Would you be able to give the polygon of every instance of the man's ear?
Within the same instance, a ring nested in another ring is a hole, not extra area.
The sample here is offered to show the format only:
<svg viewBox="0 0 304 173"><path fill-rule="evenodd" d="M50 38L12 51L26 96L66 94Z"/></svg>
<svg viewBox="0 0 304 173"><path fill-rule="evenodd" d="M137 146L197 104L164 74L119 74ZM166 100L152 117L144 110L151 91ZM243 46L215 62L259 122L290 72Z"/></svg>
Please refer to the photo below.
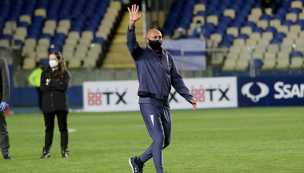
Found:
<svg viewBox="0 0 304 173"><path fill-rule="evenodd" d="M148 45L149 41L146 37L145 39L145 40Z"/></svg>

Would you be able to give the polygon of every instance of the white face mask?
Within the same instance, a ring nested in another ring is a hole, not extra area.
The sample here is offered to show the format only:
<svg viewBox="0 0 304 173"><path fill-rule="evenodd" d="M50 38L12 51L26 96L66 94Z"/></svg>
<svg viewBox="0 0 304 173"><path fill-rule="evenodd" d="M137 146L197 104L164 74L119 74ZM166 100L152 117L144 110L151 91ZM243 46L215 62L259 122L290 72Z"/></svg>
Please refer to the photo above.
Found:
<svg viewBox="0 0 304 173"><path fill-rule="evenodd" d="M58 62L54 60L50 60L49 63L50 67L53 68L58 66Z"/></svg>

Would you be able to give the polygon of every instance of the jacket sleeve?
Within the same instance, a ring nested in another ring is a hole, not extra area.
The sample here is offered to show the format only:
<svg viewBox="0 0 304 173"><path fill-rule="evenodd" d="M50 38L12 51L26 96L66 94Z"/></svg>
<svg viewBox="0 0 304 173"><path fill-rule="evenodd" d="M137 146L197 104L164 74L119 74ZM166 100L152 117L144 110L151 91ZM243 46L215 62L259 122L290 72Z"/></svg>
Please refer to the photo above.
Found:
<svg viewBox="0 0 304 173"><path fill-rule="evenodd" d="M175 65L173 60L171 56L172 55L169 55L172 61L171 74L171 83L175 90L183 97L184 97L189 103L192 98L193 100L193 96L190 93L189 89L186 86L182 78L178 72Z"/></svg>
<svg viewBox="0 0 304 173"><path fill-rule="evenodd" d="M51 86L52 80L47 86L46 83L46 74L44 70L41 75L40 88L42 92L48 92L53 90L52 84Z"/></svg>
<svg viewBox="0 0 304 173"><path fill-rule="evenodd" d="M141 49L137 41L136 42L136 38L135 29L129 29L128 27L127 36L127 46L132 57L134 61L137 61L139 57L139 53Z"/></svg>
<svg viewBox="0 0 304 173"><path fill-rule="evenodd" d="M2 102L9 102L10 100L10 82L8 66L6 60L1 58L0 61L1 59L0 65L1 63L1 75L2 81L3 93Z"/></svg>
<svg viewBox="0 0 304 173"><path fill-rule="evenodd" d="M68 72L64 72L63 79L61 83L55 82L54 82L50 85L52 86L54 90L62 91L66 91L67 90L69 86L70 76Z"/></svg>

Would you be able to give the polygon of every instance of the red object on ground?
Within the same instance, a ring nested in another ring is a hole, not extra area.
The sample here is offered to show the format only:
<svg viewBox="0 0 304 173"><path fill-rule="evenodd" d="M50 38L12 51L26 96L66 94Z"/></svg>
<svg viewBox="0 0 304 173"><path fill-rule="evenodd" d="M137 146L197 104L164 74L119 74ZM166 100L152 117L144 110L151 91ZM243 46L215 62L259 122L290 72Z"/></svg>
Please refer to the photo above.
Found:
<svg viewBox="0 0 304 173"><path fill-rule="evenodd" d="M8 108L4 111L5 113L5 115L9 115L9 107L10 107L8 103Z"/></svg>

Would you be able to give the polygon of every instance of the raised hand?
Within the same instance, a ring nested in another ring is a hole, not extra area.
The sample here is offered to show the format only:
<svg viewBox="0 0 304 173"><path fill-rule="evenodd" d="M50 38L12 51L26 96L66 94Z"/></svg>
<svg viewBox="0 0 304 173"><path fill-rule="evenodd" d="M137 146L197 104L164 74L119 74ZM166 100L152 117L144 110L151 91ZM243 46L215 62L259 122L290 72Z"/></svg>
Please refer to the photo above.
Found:
<svg viewBox="0 0 304 173"><path fill-rule="evenodd" d="M140 19L143 14L138 15L139 6L135 4L133 4L131 8L131 11L129 7L128 8L129 14L129 18L130 22L135 22Z"/></svg>

